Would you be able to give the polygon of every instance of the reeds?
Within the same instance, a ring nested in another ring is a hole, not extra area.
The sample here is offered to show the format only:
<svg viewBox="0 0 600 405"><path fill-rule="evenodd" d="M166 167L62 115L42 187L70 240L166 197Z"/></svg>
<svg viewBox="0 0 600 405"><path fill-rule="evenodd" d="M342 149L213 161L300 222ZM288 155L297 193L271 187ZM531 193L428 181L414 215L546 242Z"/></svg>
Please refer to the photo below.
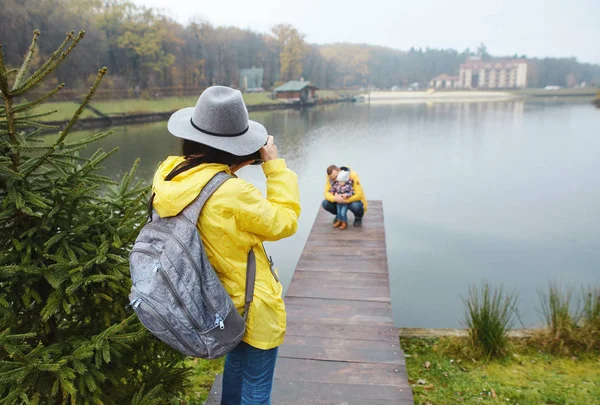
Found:
<svg viewBox="0 0 600 405"><path fill-rule="evenodd" d="M471 285L467 299L462 299L465 306L464 323L468 330L471 345L474 350L485 357L498 357L506 355L509 344L507 333L514 325L516 318L516 306L518 299L515 293L508 294L503 291L503 287L491 287L486 281L479 287Z"/></svg>
<svg viewBox="0 0 600 405"><path fill-rule="evenodd" d="M582 288L580 293L576 294L574 288L570 286L562 286L555 282L549 282L548 291L539 291L540 301L545 328L537 334L535 339L545 350L555 353L570 354L595 350L600 350L600 286Z"/></svg>

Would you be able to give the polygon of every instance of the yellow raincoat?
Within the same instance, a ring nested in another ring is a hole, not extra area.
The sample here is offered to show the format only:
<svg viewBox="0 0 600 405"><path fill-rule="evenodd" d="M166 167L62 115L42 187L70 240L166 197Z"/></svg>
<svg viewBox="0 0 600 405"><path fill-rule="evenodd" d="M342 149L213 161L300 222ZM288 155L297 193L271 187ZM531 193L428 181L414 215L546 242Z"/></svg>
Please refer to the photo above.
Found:
<svg viewBox="0 0 600 405"><path fill-rule="evenodd" d="M350 178L353 182L354 191L354 195L346 200L347 203L353 203L351 202L361 201L363 204L365 213L367 211L368 205L367 200L358 175L356 172L349 168L350 172ZM327 176L326 181L324 192L325 199L330 202L334 202L334 195L330 191L332 185L329 176Z"/></svg>
<svg viewBox="0 0 600 405"><path fill-rule="evenodd" d="M286 314L282 294L282 289L276 269L271 273L269 262L262 245L263 241L275 241L292 235L296 232L300 208L297 175L287 167L283 158L263 163L262 167L267 179L267 199L251 184L242 179L233 178L225 182L209 199L202 211L197 226L209 260L215 269L226 290L232 298L237 309L241 315L244 309L247 256L250 249L254 249L257 267L254 296L250 309L244 341L254 347L265 350L279 346L283 342L286 329ZM197 197L200 191L215 174L221 171L231 173L228 166L219 164L203 164L178 175L170 181L163 180L168 173L183 161L183 157L172 156L162 163L155 174L153 184L155 195L153 206L161 217L175 216Z"/></svg>

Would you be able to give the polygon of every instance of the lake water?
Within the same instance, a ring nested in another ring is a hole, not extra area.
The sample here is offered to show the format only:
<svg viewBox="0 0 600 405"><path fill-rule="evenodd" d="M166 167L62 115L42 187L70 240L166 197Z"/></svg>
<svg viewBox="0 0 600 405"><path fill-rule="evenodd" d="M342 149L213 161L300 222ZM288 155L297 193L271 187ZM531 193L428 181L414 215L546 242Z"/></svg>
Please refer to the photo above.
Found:
<svg viewBox="0 0 600 405"><path fill-rule="evenodd" d="M461 296L466 296L469 285L485 279L520 293L520 313L526 327L539 323L538 289L544 288L551 279L581 286L600 282L600 111L585 103L510 101L512 102L437 104L340 104L309 109L254 113L250 117L264 124L275 137L280 153L299 177L303 209L297 234L293 237L267 246L280 269L282 281L287 288L322 199L326 168L329 164L348 165L359 173L368 198L383 200L384 206L394 316L398 327L458 327L462 318ZM165 122L117 128L115 135L98 143L105 151L119 145L120 151L106 163L107 170L114 175L127 171L136 157L141 157L140 175L149 181L158 162L179 149L178 141L167 133ZM265 190L261 168L249 167L238 174ZM84 137L88 132L72 133L72 138Z"/></svg>

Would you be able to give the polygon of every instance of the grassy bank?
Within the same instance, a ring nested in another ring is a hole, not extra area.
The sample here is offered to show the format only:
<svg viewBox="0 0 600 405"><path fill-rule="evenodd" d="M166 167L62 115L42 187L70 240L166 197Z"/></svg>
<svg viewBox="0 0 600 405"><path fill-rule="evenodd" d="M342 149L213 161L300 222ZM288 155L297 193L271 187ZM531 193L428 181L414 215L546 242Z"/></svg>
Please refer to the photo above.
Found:
<svg viewBox="0 0 600 405"><path fill-rule="evenodd" d="M512 91L512 93L522 96L537 97L594 97L600 89L595 87L586 87L582 88L568 88L553 90L547 90L539 88L522 89L518 90Z"/></svg>
<svg viewBox="0 0 600 405"><path fill-rule="evenodd" d="M412 385L416 404L444 405L457 404L504 403L524 405L550 404L555 405L586 405L596 403L600 397L600 356L589 354L582 357L558 356L543 353L528 345L522 340L513 340L509 357L486 361L475 361L462 349L468 346L465 338L443 338L439 339L401 338L401 344L405 352L409 379Z"/></svg>
<svg viewBox="0 0 600 405"><path fill-rule="evenodd" d="M174 111L178 109L196 105L197 97L177 97L163 98L154 100L134 99L130 99L92 102L91 105L106 115L121 114L139 114ZM54 121L65 120L71 117L79 106L74 102L51 102L44 104L43 108L38 109L36 112L43 112L55 110L59 112L43 118L47 121ZM280 100L272 100L267 93L249 93L244 95L244 102L249 106L280 103ZM82 114L82 118L91 118L98 117L93 113L87 110Z"/></svg>
<svg viewBox="0 0 600 405"><path fill-rule="evenodd" d="M92 101L91 105L102 113L107 115L124 114L141 114L174 111L178 109L195 105L198 97L172 97L153 100L137 99L132 99L101 101L96 102ZM36 110L36 113L57 110L55 114L42 118L47 121L57 121L69 119L74 113L79 106L74 102L51 102L44 104L43 108ZM243 95L246 106L267 105L278 104L284 102L280 100L274 100L270 98L270 93L265 92L263 93L246 93ZM321 90L316 93L318 97L325 100L341 100L344 96L350 97L358 92L352 91ZM98 116L90 111L86 110L82 115L82 118L94 118Z"/></svg>

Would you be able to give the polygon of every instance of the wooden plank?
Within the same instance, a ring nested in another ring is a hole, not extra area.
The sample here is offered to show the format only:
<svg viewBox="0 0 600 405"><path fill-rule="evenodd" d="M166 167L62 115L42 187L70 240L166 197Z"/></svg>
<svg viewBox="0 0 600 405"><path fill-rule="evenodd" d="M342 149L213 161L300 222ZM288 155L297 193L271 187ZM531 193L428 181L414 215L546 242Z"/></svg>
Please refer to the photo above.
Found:
<svg viewBox="0 0 600 405"><path fill-rule="evenodd" d="M385 247L366 247L362 248L358 247L350 248L343 246L343 241L337 241L339 246L314 246L308 247L304 250L304 254L300 259L304 259L309 256L316 257L314 258L325 256L337 260L342 260L347 258L350 256L351 258L368 259L376 258L382 261L382 256L386 254L386 250Z"/></svg>
<svg viewBox="0 0 600 405"><path fill-rule="evenodd" d="M393 325L391 306L390 302L361 301L294 297L287 297L286 302L287 316L290 322L304 323L314 321L327 321L331 323L344 323L367 326L373 324L386 324Z"/></svg>
<svg viewBox="0 0 600 405"><path fill-rule="evenodd" d="M317 321L300 323L292 321L288 323L286 335L286 340L288 336L300 336L313 337L334 338L345 337L349 339L360 340L369 340L393 342L398 342L398 330L394 326L388 325L371 325L367 328L358 328L354 325L346 324L322 322Z"/></svg>
<svg viewBox="0 0 600 405"><path fill-rule="evenodd" d="M375 274L356 273L346 272L329 272L325 273L305 271L296 271L293 277L292 282L286 293L286 297L304 297L338 299L381 301L390 301L389 281L387 275L383 273Z"/></svg>
<svg viewBox="0 0 600 405"><path fill-rule="evenodd" d="M293 284L288 290L285 297L303 297L318 298L341 299L364 301L370 301L391 302L389 286L378 286L359 288L351 288L332 285L328 286L320 286L316 283L299 283ZM313 287L307 287L311 285Z"/></svg>
<svg viewBox="0 0 600 405"><path fill-rule="evenodd" d="M384 248L386 247L384 239L373 240L353 239L345 240L343 244L345 248L351 249L358 248ZM340 246L340 239L314 238L309 238L305 244L306 248L324 246L322 247Z"/></svg>
<svg viewBox="0 0 600 405"><path fill-rule="evenodd" d="M285 380L304 381L320 383L331 383L369 385L408 387L408 382L401 377L404 363L392 364L360 363L327 361L285 358L278 358L275 373L275 378L279 380Z"/></svg>
<svg viewBox="0 0 600 405"><path fill-rule="evenodd" d="M352 257L346 256L321 255L315 254L308 254L300 258L298 265L299 267L314 268L318 269L323 268L339 268L339 271L345 271L342 269L349 269L365 268L365 271L370 270L368 271L387 273L385 269L386 260L376 256L370 257L356 257L352 261Z"/></svg>
<svg viewBox="0 0 600 405"><path fill-rule="evenodd" d="M361 266L351 267L347 268L342 265L338 264L324 265L317 268L304 263L300 263L296 269L303 271L322 272L339 272L344 271L348 273L360 273L379 274L383 274L387 275L387 272L384 271L377 267L371 266Z"/></svg>
<svg viewBox="0 0 600 405"><path fill-rule="evenodd" d="M412 395L407 391L411 389L404 388L396 386L386 386L362 384L353 384L312 382L288 380L277 380L276 378L273 391L273 404L298 405L366 405L405 405L412 404ZM307 393L310 393L310 402L307 402Z"/></svg>
<svg viewBox="0 0 600 405"><path fill-rule="evenodd" d="M350 272L342 272L344 271L321 273L308 271L296 270L293 275L292 279L292 283L296 283L306 279L313 279L320 280L324 283L328 283L333 282L337 285L342 285L348 287L352 285L356 285L359 287L365 285L389 285L389 278L387 274L383 273L372 273L370 274Z"/></svg>
<svg viewBox="0 0 600 405"><path fill-rule="evenodd" d="M350 339L345 337L337 338L306 337L302 336L288 336L279 351L279 357L319 360L342 361L368 363L395 364L400 351L398 342L394 341L371 341L367 343L363 341Z"/></svg>
<svg viewBox="0 0 600 405"><path fill-rule="evenodd" d="M297 265L297 269L303 271L314 271L319 272L323 271L344 272L377 273L388 274L385 266L386 262L379 259L366 260L362 259L358 259L354 260L350 263L337 260L310 258L301 258Z"/></svg>
<svg viewBox="0 0 600 405"><path fill-rule="evenodd" d="M312 229L309 241L310 240L323 239L353 240L360 239L360 240L379 241L385 240L385 237L382 235L383 227L377 229L373 229L365 226L359 227L354 227L350 226L350 229L343 230L331 228L331 224L327 225L323 224L321 228L317 230Z"/></svg>

